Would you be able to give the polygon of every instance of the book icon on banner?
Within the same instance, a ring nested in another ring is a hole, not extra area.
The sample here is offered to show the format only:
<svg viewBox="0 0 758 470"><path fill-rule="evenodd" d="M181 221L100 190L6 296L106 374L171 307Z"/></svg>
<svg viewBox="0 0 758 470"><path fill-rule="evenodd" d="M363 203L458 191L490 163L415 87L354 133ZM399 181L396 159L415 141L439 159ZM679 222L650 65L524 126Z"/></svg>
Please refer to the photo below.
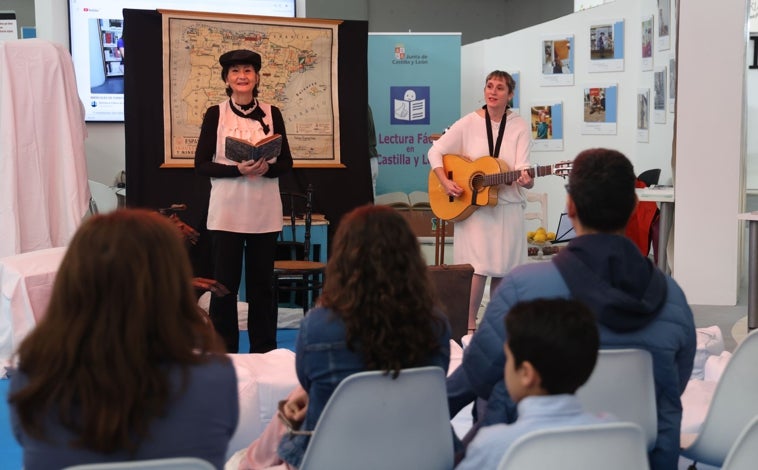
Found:
<svg viewBox="0 0 758 470"><path fill-rule="evenodd" d="M273 134L262 139L254 144L246 140L233 137L227 136L225 140L225 155L227 159L239 162L262 159L269 160L275 158L281 153L282 137L280 134Z"/></svg>
<svg viewBox="0 0 758 470"><path fill-rule="evenodd" d="M430 125L431 101L430 86L391 86L389 100L388 99L389 108L390 124L395 125Z"/></svg>
<svg viewBox="0 0 758 470"><path fill-rule="evenodd" d="M406 90L403 100L397 99L394 100L394 115L395 119L409 121L415 121L424 120L426 117L426 101L422 99L416 99L416 93L412 90Z"/></svg>

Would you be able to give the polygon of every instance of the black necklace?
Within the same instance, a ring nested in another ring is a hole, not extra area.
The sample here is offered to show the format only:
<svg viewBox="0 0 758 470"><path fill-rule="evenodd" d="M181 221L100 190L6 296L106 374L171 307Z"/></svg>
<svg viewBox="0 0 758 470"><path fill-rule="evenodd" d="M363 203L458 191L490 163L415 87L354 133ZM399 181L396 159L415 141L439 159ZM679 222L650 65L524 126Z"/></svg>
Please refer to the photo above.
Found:
<svg viewBox="0 0 758 470"><path fill-rule="evenodd" d="M243 105L237 104L242 111L247 111L255 107L256 105L256 101L254 98L249 104Z"/></svg>

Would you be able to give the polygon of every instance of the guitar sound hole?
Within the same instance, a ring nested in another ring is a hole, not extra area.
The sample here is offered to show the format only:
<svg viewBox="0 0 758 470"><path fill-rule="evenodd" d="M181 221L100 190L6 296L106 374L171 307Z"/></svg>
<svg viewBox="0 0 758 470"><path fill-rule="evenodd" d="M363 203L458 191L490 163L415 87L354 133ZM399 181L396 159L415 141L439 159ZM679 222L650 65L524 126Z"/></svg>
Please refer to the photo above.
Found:
<svg viewBox="0 0 758 470"><path fill-rule="evenodd" d="M471 181L471 185L474 192L479 192L483 187L483 175L479 174L478 175L474 175Z"/></svg>

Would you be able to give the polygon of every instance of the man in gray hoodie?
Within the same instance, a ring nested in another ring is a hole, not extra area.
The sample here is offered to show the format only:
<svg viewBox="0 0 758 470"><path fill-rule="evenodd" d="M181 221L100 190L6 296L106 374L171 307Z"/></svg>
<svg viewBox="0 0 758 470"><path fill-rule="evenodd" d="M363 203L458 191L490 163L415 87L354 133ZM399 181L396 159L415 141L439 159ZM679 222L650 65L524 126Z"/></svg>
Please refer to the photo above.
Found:
<svg viewBox="0 0 758 470"><path fill-rule="evenodd" d="M691 310L681 289L673 279L659 270L624 234L626 224L637 202L635 190L635 174L631 163L622 153L607 149L592 149L581 152L574 161L567 188L567 210L578 235L549 262L524 264L507 275L488 305L480 326L465 351L461 366L447 379L451 417L476 398L487 401L484 411L480 408L475 428L496 423L510 423L516 419L516 407L508 396L503 379L504 354L502 346L506 339L503 317L517 302L543 297L573 298L584 302L594 313L598 324L601 348L638 348L650 351L653 357L658 423L658 439L649 456L652 470L673 470L677 468L682 410L680 397L691 375L696 345L695 327Z"/></svg>

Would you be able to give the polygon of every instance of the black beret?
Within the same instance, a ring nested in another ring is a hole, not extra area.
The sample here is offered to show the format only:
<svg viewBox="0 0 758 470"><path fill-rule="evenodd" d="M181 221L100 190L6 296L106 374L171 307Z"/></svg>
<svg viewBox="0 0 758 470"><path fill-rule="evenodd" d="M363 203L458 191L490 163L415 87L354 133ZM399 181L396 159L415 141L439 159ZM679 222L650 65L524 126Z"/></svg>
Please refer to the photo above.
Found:
<svg viewBox="0 0 758 470"><path fill-rule="evenodd" d="M227 52L221 55L219 59L219 62L222 67L227 67L238 64L248 64L252 65L256 72L261 70L261 56L257 53L253 51L244 49L239 49Z"/></svg>

